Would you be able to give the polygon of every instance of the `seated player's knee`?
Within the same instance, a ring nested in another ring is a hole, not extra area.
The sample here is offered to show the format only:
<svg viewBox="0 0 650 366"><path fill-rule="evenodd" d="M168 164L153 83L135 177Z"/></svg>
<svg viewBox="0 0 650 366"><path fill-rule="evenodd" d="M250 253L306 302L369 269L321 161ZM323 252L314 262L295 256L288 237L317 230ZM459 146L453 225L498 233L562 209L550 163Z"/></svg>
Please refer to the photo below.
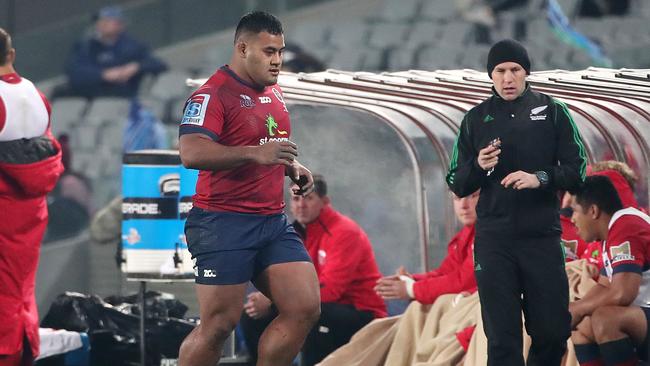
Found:
<svg viewBox="0 0 650 366"><path fill-rule="evenodd" d="M571 337L572 341L577 344L590 343L594 342L595 340L591 324L591 317L586 315L578 325L575 331L572 332Z"/></svg>
<svg viewBox="0 0 650 366"><path fill-rule="evenodd" d="M596 339L600 339L607 338L610 334L620 332L620 324L619 313L612 307L600 307L595 310L591 316L592 328Z"/></svg>

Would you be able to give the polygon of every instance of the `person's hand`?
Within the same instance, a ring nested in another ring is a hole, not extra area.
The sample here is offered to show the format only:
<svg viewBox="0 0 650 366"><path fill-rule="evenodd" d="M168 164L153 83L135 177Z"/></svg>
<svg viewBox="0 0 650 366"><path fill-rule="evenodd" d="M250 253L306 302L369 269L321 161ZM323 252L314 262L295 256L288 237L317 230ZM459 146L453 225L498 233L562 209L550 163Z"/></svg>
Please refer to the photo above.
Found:
<svg viewBox="0 0 650 366"><path fill-rule="evenodd" d="M377 284L374 289L380 297L381 296L384 300L401 299L407 300L411 299L407 292L406 283L398 278L400 276L387 276L389 277L384 277L378 280Z"/></svg>
<svg viewBox="0 0 650 366"><path fill-rule="evenodd" d="M247 300L244 306L244 310L248 316L254 319L258 319L264 317L270 313L272 301L260 292L255 292L248 295Z"/></svg>
<svg viewBox="0 0 650 366"><path fill-rule="evenodd" d="M396 275L399 276L405 276L411 278L413 278L413 275L406 270L404 266L400 266L396 272Z"/></svg>
<svg viewBox="0 0 650 366"><path fill-rule="evenodd" d="M140 68L140 64L136 62L131 62L121 66L121 77L123 82L127 82L129 80L139 72Z"/></svg>
<svg viewBox="0 0 650 366"><path fill-rule="evenodd" d="M121 83L122 75L122 71L121 67L112 67L106 69L102 71L102 79L107 82L112 83Z"/></svg>
<svg viewBox="0 0 650 366"><path fill-rule="evenodd" d="M540 183L536 175L522 171L513 172L507 175L501 182L502 185L507 188L511 187L516 190L529 189L534 189L540 187Z"/></svg>
<svg viewBox="0 0 650 366"><path fill-rule="evenodd" d="M296 144L290 141L270 141L262 145L256 147L253 158L256 163L263 165L275 165L280 164L291 167L298 153Z"/></svg>
<svg viewBox="0 0 650 366"><path fill-rule="evenodd" d="M488 146L484 148L479 151L478 160L478 164L483 170L488 171L496 166L498 163L499 158L498 157L501 152L500 148L493 144L489 144Z"/></svg>
<svg viewBox="0 0 650 366"><path fill-rule="evenodd" d="M313 177L311 171L301 164L295 159L292 164L286 168L286 173L290 178L298 187L293 189L293 194L305 196L312 192L314 188L314 184Z"/></svg>
<svg viewBox="0 0 650 366"><path fill-rule="evenodd" d="M569 311L571 315L571 329L574 330L582 320L584 318L584 314L581 313L578 302L570 302L569 305Z"/></svg>
<svg viewBox="0 0 650 366"><path fill-rule="evenodd" d="M456 295L452 301L452 305L453 307L457 306L461 299L467 297L471 295L471 293L466 291L462 291Z"/></svg>

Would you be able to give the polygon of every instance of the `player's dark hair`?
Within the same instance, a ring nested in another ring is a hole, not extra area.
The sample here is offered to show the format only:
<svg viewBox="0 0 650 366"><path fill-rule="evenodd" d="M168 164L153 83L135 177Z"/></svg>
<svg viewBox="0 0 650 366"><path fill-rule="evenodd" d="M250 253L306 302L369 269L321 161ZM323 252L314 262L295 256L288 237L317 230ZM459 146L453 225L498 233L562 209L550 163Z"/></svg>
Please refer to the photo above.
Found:
<svg viewBox="0 0 650 366"><path fill-rule="evenodd" d="M11 42L11 38L8 32L7 32L2 28L0 28L0 65L5 65L7 61L8 54L12 47Z"/></svg>
<svg viewBox="0 0 650 366"><path fill-rule="evenodd" d="M237 26L234 39L235 43L242 33L248 32L257 34L262 32L266 32L275 35L280 35L284 33L282 25L279 19L270 13L262 11L254 11L246 14L241 18Z"/></svg>
<svg viewBox="0 0 650 366"><path fill-rule="evenodd" d="M323 197L327 195L327 184L323 176L323 175L318 174L314 174L313 176L314 184L314 191L319 197Z"/></svg>
<svg viewBox="0 0 650 366"><path fill-rule="evenodd" d="M585 180L584 184L574 193L576 202L583 207L588 207L591 205L595 205L607 214L612 215L617 211L622 209L623 207L621 200L616 189L610 179L605 176L588 176Z"/></svg>

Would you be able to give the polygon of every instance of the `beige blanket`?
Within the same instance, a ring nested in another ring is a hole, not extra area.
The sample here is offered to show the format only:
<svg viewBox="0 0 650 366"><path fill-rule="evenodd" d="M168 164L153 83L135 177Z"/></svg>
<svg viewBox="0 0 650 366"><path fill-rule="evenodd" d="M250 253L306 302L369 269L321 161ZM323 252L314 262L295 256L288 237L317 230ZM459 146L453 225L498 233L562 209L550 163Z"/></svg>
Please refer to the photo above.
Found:
<svg viewBox="0 0 650 366"><path fill-rule="evenodd" d="M413 301L402 315L388 318L375 320L355 334L348 344L340 348L323 360L319 365L326 366L436 366L450 365L481 366L487 364L487 341L482 328L478 296L476 293L468 297L460 297L454 294L440 296L433 305L424 305ZM566 267L570 288L570 297L571 301L581 297L595 284L591 277L598 271L582 260L568 263ZM477 327L466 355L454 334L475 323ZM569 344L566 366L577 366L573 352L573 347ZM529 338L525 336L525 354L530 344Z"/></svg>

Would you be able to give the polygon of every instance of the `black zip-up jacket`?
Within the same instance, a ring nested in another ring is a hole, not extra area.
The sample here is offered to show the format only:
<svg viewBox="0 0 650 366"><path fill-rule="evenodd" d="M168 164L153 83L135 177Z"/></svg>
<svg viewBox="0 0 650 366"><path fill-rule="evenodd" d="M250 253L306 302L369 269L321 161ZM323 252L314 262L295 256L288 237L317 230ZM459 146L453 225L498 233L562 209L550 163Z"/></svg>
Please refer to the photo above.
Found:
<svg viewBox="0 0 650 366"><path fill-rule="evenodd" d="M463 197L481 189L477 210L477 237L488 235L492 238L520 238L559 235L561 229L559 219L559 201L556 194L557 190L572 190L584 182L587 161L584 146L578 130L565 104L547 95L535 92L527 85L523 95L512 101L505 101L493 90L493 95L469 111L464 117L452 155L446 182L456 195ZM520 170L529 173L544 171L549 175L549 184L542 188L517 190L503 187L500 182L506 175ZM489 176L478 164L478 152L496 138L501 138L501 151L498 164Z"/></svg>

